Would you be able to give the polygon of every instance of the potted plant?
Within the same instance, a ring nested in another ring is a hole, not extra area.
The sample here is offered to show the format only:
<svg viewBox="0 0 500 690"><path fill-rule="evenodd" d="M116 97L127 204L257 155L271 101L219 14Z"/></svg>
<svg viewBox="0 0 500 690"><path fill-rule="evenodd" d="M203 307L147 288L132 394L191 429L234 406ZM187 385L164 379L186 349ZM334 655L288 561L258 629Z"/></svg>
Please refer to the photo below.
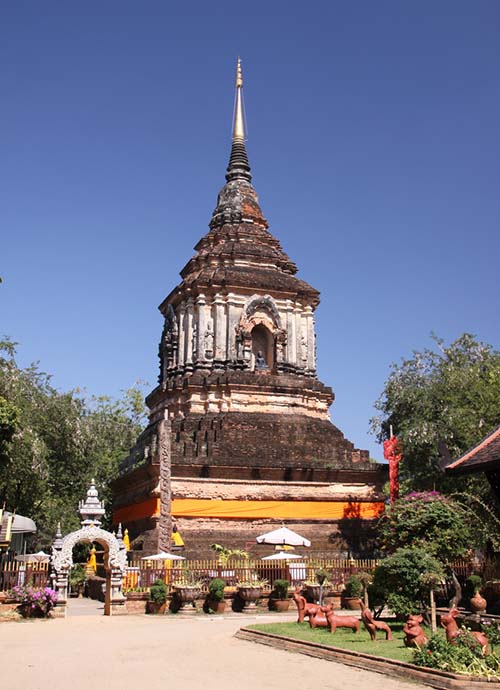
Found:
<svg viewBox="0 0 500 690"><path fill-rule="evenodd" d="M482 585L482 580L480 576L475 573L467 578L466 583L466 594L469 598L469 602L470 608L473 613L482 613L486 610L487 604L486 599L479 593Z"/></svg>
<svg viewBox="0 0 500 690"><path fill-rule="evenodd" d="M148 602L147 613L158 614L164 614L166 609L166 605L168 593L168 587L162 579L157 579L151 587L150 590L150 599Z"/></svg>
<svg viewBox="0 0 500 690"><path fill-rule="evenodd" d="M325 591L329 586L330 584L328 577L328 572L323 568L319 568L314 572L315 580L308 580L304 581L303 585L307 599L313 603L319 603L322 598Z"/></svg>
<svg viewBox="0 0 500 690"><path fill-rule="evenodd" d="M283 612L288 610L290 601L288 597L289 581L285 579L278 579L274 581L274 589L270 600L275 611Z"/></svg>
<svg viewBox="0 0 500 690"><path fill-rule="evenodd" d="M189 572L186 570L182 577L178 578L172 586L173 590L173 598L171 608L172 612L193 613L197 613L196 602L201 595L202 584L192 578Z"/></svg>
<svg viewBox="0 0 500 690"><path fill-rule="evenodd" d="M210 613L224 613L226 605L224 598L225 581L220 578L215 578L210 581L208 588L208 595L206 601L206 609Z"/></svg>
<svg viewBox="0 0 500 690"><path fill-rule="evenodd" d="M352 574L347 581L342 596L343 607L352 610L359 610L359 601L363 593L363 584L359 576Z"/></svg>
<svg viewBox="0 0 500 690"><path fill-rule="evenodd" d="M71 590L71 595L79 598L83 598L83 593L86 580L86 574L84 566L81 564L75 564L71 569L69 577L69 582Z"/></svg>
<svg viewBox="0 0 500 690"><path fill-rule="evenodd" d="M244 603L243 610L245 612L250 612L255 611L257 602L261 598L263 589L267 582L267 580L262 580L257 577L253 578L252 577L248 580L242 580L237 583L237 592L240 599Z"/></svg>

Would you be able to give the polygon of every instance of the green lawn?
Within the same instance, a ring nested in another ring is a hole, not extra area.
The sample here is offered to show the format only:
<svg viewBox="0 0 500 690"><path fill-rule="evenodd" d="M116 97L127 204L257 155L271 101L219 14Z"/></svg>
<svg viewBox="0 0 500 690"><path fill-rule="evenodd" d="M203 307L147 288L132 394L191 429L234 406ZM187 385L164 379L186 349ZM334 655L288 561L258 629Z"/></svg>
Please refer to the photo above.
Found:
<svg viewBox="0 0 500 690"><path fill-rule="evenodd" d="M255 624L248 626L248 628L305 641L309 641L355 651L412 663L413 650L405 647L403 642L404 636L402 629L402 624L392 623L393 641L385 641L385 633L377 633L377 641L372 642L368 633L363 627L357 635L352 630L339 628L333 635L325 628L310 629L309 623L292 623Z"/></svg>

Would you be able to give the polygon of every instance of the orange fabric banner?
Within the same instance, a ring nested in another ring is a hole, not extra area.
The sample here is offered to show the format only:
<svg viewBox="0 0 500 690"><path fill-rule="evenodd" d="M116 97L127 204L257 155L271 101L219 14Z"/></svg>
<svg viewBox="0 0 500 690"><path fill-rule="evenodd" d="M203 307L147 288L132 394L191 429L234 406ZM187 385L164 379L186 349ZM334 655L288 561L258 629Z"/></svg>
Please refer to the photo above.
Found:
<svg viewBox="0 0 500 690"><path fill-rule="evenodd" d="M118 523L127 524L134 521L150 517L158 517L160 514L160 499L156 498L150 498L145 501L120 508L114 511L113 516L113 524L117 525Z"/></svg>
<svg viewBox="0 0 500 690"><path fill-rule="evenodd" d="M303 501L227 500L202 499L172 499L172 516L177 517L196 517L246 519L250 520L260 518L289 519L327 519L336 520L344 518L355 518L368 519L378 517L384 509L384 502ZM114 524L121 522L125 524L148 517L158 517L160 512L160 499L153 498L146 501L119 509L115 511L113 520Z"/></svg>
<svg viewBox="0 0 500 690"><path fill-rule="evenodd" d="M189 499L173 499L172 504L172 514L176 517L203 517L248 519L263 518L292 519L336 519L357 517L367 519L376 517L383 511L384 503L343 502L327 501L295 501L233 500Z"/></svg>

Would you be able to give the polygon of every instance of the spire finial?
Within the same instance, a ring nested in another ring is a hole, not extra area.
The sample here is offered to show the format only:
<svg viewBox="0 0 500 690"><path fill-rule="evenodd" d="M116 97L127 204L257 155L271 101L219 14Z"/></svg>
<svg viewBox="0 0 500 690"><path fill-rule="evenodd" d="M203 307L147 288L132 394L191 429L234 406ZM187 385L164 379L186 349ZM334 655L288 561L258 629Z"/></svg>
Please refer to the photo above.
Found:
<svg viewBox="0 0 500 690"><path fill-rule="evenodd" d="M239 56L238 57L237 62L236 83L236 85L235 83L236 88L241 88L243 85L242 69L241 64L241 60Z"/></svg>
<svg viewBox="0 0 500 690"><path fill-rule="evenodd" d="M245 138L245 131L243 109L242 96L243 80L242 73L241 60L238 56L237 62L235 88L236 88L234 121L233 128L233 142L239 140L244 142Z"/></svg>
<svg viewBox="0 0 500 690"><path fill-rule="evenodd" d="M238 56L237 62L235 87L236 89L231 154L226 177L228 181L239 178L251 181L250 169L245 144L245 130L242 93L243 81L241 60Z"/></svg>

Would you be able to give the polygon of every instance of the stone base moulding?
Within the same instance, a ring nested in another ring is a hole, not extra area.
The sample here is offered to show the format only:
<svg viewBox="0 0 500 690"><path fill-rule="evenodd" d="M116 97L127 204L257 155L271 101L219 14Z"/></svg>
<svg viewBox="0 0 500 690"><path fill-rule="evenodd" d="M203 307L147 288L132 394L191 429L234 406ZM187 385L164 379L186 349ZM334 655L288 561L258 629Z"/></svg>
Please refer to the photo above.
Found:
<svg viewBox="0 0 500 690"><path fill-rule="evenodd" d="M242 627L235 636L240 639L270 646L287 651L304 654L325 660L332 661L406 680L414 680L439 690L489 690L500 689L500 682L475 679L471 677L432 669L427 669L399 661L311 642L299 641L295 639Z"/></svg>

